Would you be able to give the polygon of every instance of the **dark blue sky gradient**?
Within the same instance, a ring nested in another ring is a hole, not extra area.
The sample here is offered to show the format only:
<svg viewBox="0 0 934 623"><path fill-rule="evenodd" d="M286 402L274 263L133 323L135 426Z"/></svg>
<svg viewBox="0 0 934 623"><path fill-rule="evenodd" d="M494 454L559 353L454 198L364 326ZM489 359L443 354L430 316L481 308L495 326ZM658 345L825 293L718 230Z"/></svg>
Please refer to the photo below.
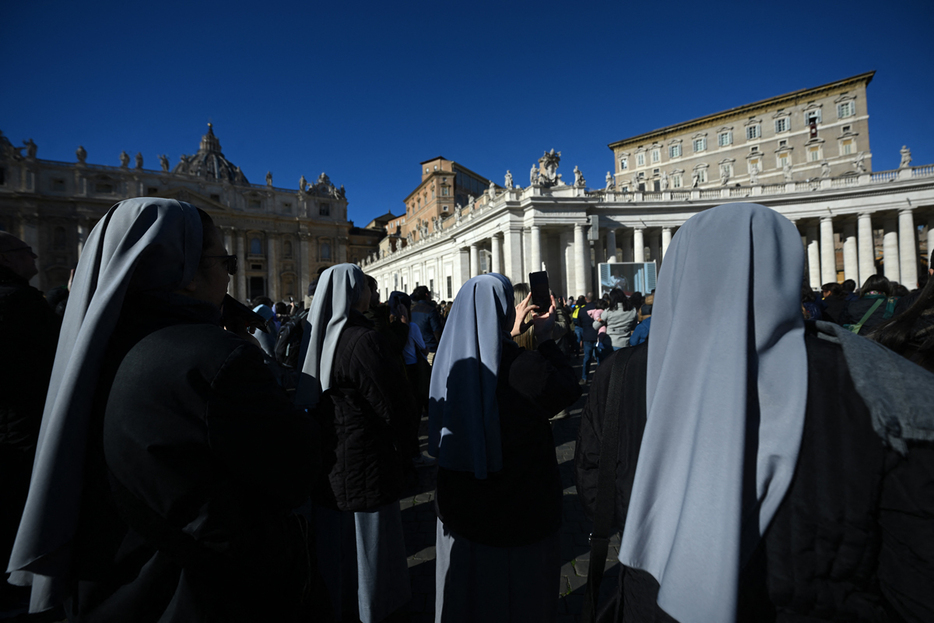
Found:
<svg viewBox="0 0 934 623"><path fill-rule="evenodd" d="M868 91L873 170L896 168L902 143L911 147L915 164L934 164L934 4L931 0L761 5L753 2L583 3L470 2L220 3L47 2L8 2L0 28L0 56L3 60L0 129L16 144L33 137L40 158L71 161L79 143L88 150L88 162L117 165L120 151L143 152L146 168L158 169L157 154L166 153L174 167L181 153L194 153L210 119L226 156L258 184L271 169L276 186L296 188L301 174L312 180L323 171L347 190L350 218L360 225L389 210L401 214L404 198L420 181L418 163L441 154L501 184L507 168L524 187L529 170L546 149L560 149L565 179L579 165L591 187L602 187L613 162L607 143L758 100L876 69Z"/></svg>

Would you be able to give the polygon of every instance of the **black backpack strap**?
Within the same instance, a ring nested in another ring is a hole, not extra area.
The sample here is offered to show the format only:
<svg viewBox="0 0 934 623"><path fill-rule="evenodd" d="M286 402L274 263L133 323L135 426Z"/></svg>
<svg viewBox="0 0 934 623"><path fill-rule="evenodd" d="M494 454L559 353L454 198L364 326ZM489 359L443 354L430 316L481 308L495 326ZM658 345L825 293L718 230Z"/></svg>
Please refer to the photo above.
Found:
<svg viewBox="0 0 934 623"><path fill-rule="evenodd" d="M588 572L588 579L581 619L584 623L595 621L600 587L603 577L615 510L617 485L616 480L619 449L619 431L621 416L621 406L624 382L629 368L630 353L626 352L624 358L622 352L613 358L610 381L604 413L600 460L598 471L593 530L590 536L591 550Z"/></svg>

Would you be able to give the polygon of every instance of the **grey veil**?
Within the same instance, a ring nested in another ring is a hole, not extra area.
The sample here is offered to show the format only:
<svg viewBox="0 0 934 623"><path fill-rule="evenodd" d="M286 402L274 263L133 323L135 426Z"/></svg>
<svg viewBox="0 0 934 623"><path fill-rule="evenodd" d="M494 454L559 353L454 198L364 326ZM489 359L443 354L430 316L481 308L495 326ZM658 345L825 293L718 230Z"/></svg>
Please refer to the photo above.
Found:
<svg viewBox="0 0 934 623"><path fill-rule="evenodd" d="M305 335L310 335L309 340L303 340L303 352L300 357L304 361L294 400L296 405L304 407L313 407L318 403L321 394L329 389L333 363L338 340L353 307L360 300L365 282L365 275L358 266L351 264L339 264L326 269L320 277L307 319L311 326L305 325Z"/></svg>
<svg viewBox="0 0 934 623"><path fill-rule="evenodd" d="M677 233L665 257L658 282L648 348L647 417L619 558L623 564L650 572L659 583L658 606L681 622L734 620L739 572L771 521L793 477L803 429L807 387L807 367L800 297L804 253L798 231L787 219L767 207L751 204L731 204L705 211L689 219ZM750 473L744 491L744 474L755 468L754 480Z"/></svg>
<svg viewBox="0 0 934 623"><path fill-rule="evenodd" d="M127 292L137 290L175 291L192 280L198 267L202 248L202 225L195 207L169 199L140 198L127 200L115 205L91 231L79 260L63 322L41 426L29 493L10 561L11 582L32 587L30 611L41 611L59 604L69 586L69 571L72 567L73 542L78 526L91 409L103 356Z"/></svg>

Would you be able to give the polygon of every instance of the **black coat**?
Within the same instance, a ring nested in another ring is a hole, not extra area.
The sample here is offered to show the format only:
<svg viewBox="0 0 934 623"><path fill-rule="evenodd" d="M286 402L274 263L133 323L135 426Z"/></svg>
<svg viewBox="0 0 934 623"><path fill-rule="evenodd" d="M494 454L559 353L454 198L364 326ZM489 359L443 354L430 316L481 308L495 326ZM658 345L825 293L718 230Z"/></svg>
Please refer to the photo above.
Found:
<svg viewBox="0 0 934 623"><path fill-rule="evenodd" d="M591 310L596 309L596 302L591 301L582 307L578 315L578 320L580 321L582 329L582 341L596 342L598 338L598 330L593 327L593 321L588 312Z"/></svg>
<svg viewBox="0 0 934 623"><path fill-rule="evenodd" d="M871 296L862 297L848 303L845 310L840 317L839 324L855 324L859 322L872 306L879 299L870 295ZM879 325L886 320L884 317L887 305L887 300L883 297L882 302L864 323L859 333L865 336L875 327Z"/></svg>
<svg viewBox="0 0 934 623"><path fill-rule="evenodd" d="M217 326L217 310L205 304L176 305L130 300L109 347L95 400L76 556L77 587L66 608L73 621L208 621L303 620L302 591L310 583L309 569L314 567L313 554L306 547L307 525L290 511L307 499L316 474L318 455L311 419L295 408L263 362L262 350Z"/></svg>
<svg viewBox="0 0 934 623"><path fill-rule="evenodd" d="M934 621L934 540L930 528L934 519L934 500L929 493L934 484L934 445L909 443L910 453L904 458L884 446L872 427L869 412L853 385L839 346L810 335L806 339L808 363L808 393L804 432L794 479L755 555L741 573L737 621L813 621L826 620L871 621ZM620 459L617 471L617 512L613 525L623 527L645 421L645 372L647 345L619 351L599 367L582 418L575 460L578 491L586 511L592 516L605 405L612 361L618 357L630 357L630 380L623 386L638 393L636 413L620 413ZM673 621L656 606L658 583L644 571L625 568L620 576L621 609L614 614L617 621Z"/></svg>
<svg viewBox="0 0 934 623"><path fill-rule="evenodd" d="M398 499L403 487L403 466L406 460L412 418L416 408L399 359L393 354L387 341L362 314L353 310L339 338L332 366L331 387L322 398L317 411L322 430L326 435L324 451L324 470L328 482L321 482L316 489L318 501L345 511L371 510Z"/></svg>
<svg viewBox="0 0 934 623"><path fill-rule="evenodd" d="M436 489L436 511L447 528L473 541L494 546L518 546L534 543L557 531L561 526L562 489L555 451L555 446L548 418L574 403L582 395L577 377L554 342L550 340L539 345L536 351L521 349L512 342L504 342L497 387L501 434L503 469L481 480L468 473L439 468Z"/></svg>

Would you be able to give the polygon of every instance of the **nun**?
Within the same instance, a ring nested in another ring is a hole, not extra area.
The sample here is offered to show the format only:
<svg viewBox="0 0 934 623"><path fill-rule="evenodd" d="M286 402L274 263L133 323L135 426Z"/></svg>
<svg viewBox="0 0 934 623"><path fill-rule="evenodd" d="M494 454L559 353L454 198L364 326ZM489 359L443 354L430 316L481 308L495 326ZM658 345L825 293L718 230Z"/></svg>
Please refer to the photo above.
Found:
<svg viewBox="0 0 934 623"><path fill-rule="evenodd" d="M403 467L408 459L405 449L414 406L398 355L394 355L387 341L364 315L373 294L361 269L353 264L338 264L327 269L320 275L304 332L308 337L295 399L297 404L314 412L322 429L324 461L322 476L315 489L314 496L319 561L328 563L325 579L337 620L375 623L386 618L406 604L411 596L399 500L403 485ZM338 572L332 572L336 560Z"/></svg>
<svg viewBox="0 0 934 623"><path fill-rule="evenodd" d="M289 511L309 496L319 457L309 418L294 406L263 363L263 352L253 343L221 328L222 307L229 279L238 266L208 214L190 205L169 199L136 198L118 203L93 227L79 261L59 341L39 437L33 479L9 566L12 582L32 586L30 610L37 613L63 605L69 621L305 621L316 609L307 522Z"/></svg>
<svg viewBox="0 0 934 623"><path fill-rule="evenodd" d="M623 532L618 558L623 566L615 599L605 610L614 621L853 621L934 620L934 539L929 528L934 522L934 447L933 374L832 323L803 321L799 295L805 260L800 234L787 217L759 204L729 204L698 213L681 226L666 254L655 293L651 335L646 343L616 352L598 371L582 418L575 460L579 497L589 514L595 507L601 444L606 424L616 417L619 431L613 526ZM726 283L734 294L730 306L714 305L708 292ZM618 413L604 412L614 376L622 387Z"/></svg>
<svg viewBox="0 0 934 623"><path fill-rule="evenodd" d="M532 321L538 347L534 350L521 349L511 338L519 334L527 305L522 305L518 323L512 284L503 274L484 274L471 279L461 288L454 303L433 364L429 408L429 453L438 458L436 497L436 622L474 621L488 623L516 621L555 621L560 577L560 529L563 495L549 418L576 401L582 392L568 361L552 339L555 320L554 300L547 312L534 314Z"/></svg>

